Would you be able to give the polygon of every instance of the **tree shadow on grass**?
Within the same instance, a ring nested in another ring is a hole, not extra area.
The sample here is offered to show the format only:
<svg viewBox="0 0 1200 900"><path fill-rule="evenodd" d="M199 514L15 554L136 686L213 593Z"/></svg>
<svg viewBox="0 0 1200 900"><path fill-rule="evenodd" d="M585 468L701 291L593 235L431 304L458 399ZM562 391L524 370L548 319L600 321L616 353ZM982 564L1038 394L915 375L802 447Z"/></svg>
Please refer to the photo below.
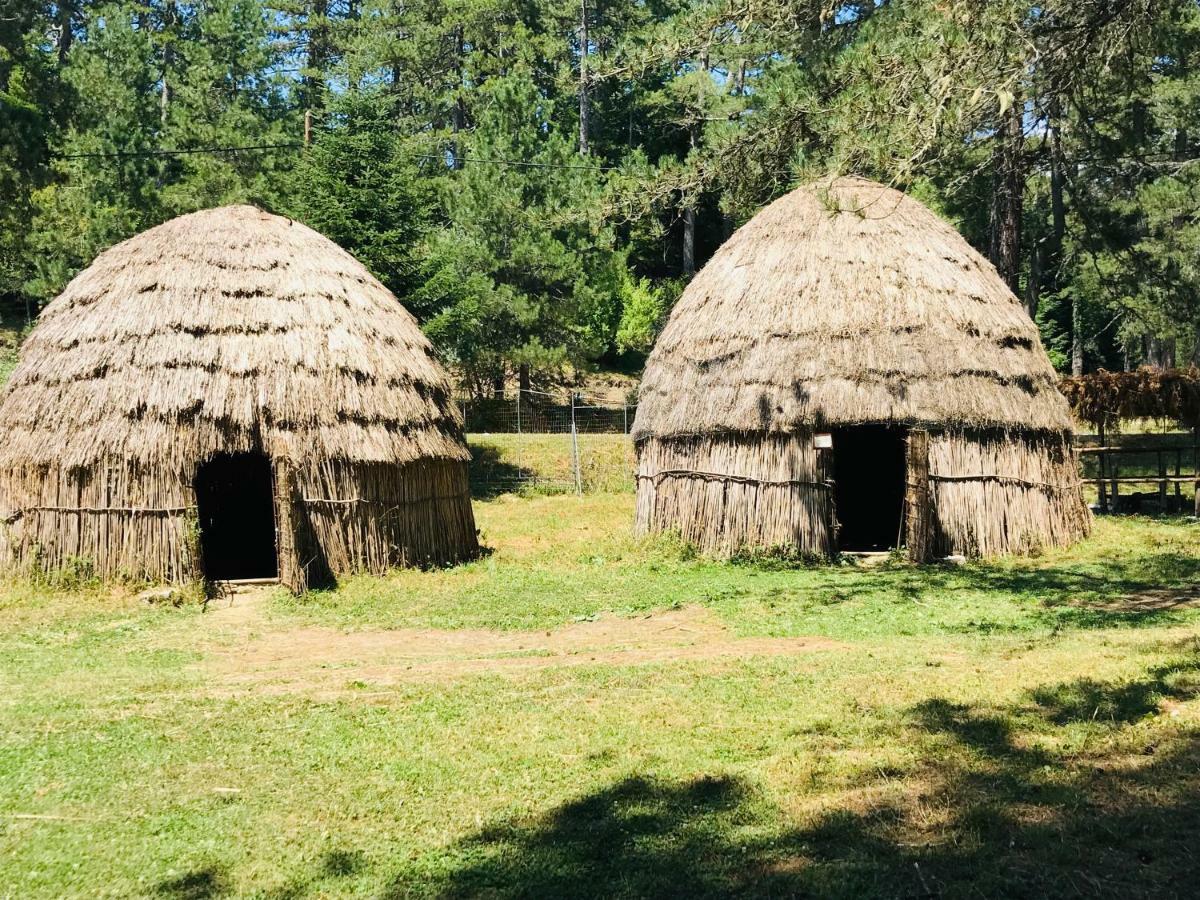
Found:
<svg viewBox="0 0 1200 900"><path fill-rule="evenodd" d="M1031 624L1050 627L1091 628L1158 625L1180 620L1189 610L1200 609L1200 556L1172 551L1130 557L1051 565L1023 561L1017 565L978 561L964 566L882 567L874 569L834 568L812 570L807 584L799 589L800 594L827 605L831 596L840 601L890 591L916 603L935 595L952 598L958 591L992 595L1032 605L1033 621L1006 626L1024 631ZM986 622L963 630L1004 630L1005 624Z"/></svg>
<svg viewBox="0 0 1200 900"><path fill-rule="evenodd" d="M771 872L757 869L757 862L764 858L764 838L756 831L765 811L752 789L736 777L718 776L679 783L639 777L626 778L609 787L553 810L531 823L501 823L483 829L454 848L466 864L449 874L437 895L447 897L722 897L744 891L748 878L765 887L772 879ZM426 892L414 875L398 876L385 896L398 898Z"/></svg>
<svg viewBox="0 0 1200 900"><path fill-rule="evenodd" d="M395 878L387 897L435 892L442 897L1044 897L1195 897L1200 883L1200 735L1195 727L1162 720L1152 730L1142 727L1148 716L1169 716L1163 705L1200 695L1200 644L1179 644L1180 657L1131 681L1075 681L1042 686L1009 705L981 708L937 698L918 703L905 714L894 738L913 748L917 761L904 771L866 775L860 790L833 796L842 807L789 827L784 814L750 783L724 774L680 783L633 776L527 821L504 822L483 828L451 849L456 864L433 885L410 872Z"/></svg>
<svg viewBox="0 0 1200 900"><path fill-rule="evenodd" d="M471 458L469 465L469 481L472 498L481 500L492 499L506 493L512 493L535 478L535 473L529 468L516 465L503 458L499 448L484 444L470 443L469 447Z"/></svg>
<svg viewBox="0 0 1200 900"><path fill-rule="evenodd" d="M160 897L176 900L207 900L226 895L230 888L224 868L217 866L205 866L187 872L182 875L164 880L156 886L155 893Z"/></svg>
<svg viewBox="0 0 1200 900"><path fill-rule="evenodd" d="M269 900L297 900L315 895L323 896L340 881L356 875L366 867L365 857L360 851L334 848L322 853L311 870L295 872L284 884L269 890L255 892L254 896ZM237 893L223 865L207 865L188 872L183 875L160 882L155 889L155 894L165 900L214 900L221 897L233 896Z"/></svg>

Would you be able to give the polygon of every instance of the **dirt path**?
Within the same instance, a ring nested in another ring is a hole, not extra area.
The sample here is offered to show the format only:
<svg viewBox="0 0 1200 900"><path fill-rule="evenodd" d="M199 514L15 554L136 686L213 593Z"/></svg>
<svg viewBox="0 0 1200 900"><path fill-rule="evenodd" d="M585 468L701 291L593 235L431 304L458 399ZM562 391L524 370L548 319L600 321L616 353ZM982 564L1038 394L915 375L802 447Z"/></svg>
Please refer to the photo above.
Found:
<svg viewBox="0 0 1200 900"><path fill-rule="evenodd" d="M630 618L606 616L547 632L514 632L408 629L345 632L325 627L288 627L267 621L261 613L266 594L235 597L206 616L213 642L204 648L204 673L213 691L227 696L248 693L299 693L324 697L352 691L359 695L405 682L439 680L474 674L593 664L630 665L691 660L784 655L839 649L844 645L822 638L740 638L731 634L709 610L693 607Z"/></svg>

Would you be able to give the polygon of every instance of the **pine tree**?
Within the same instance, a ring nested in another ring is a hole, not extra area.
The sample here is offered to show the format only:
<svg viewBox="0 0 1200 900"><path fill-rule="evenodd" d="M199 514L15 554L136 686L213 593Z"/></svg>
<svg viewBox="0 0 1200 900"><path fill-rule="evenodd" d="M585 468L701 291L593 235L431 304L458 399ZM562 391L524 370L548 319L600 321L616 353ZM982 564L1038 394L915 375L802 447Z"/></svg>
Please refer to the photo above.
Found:
<svg viewBox="0 0 1200 900"><path fill-rule="evenodd" d="M529 73L520 72L491 79L484 91L477 126L471 135L466 164L446 182L447 224L432 236L425 283L413 297L414 308L428 319L427 331L478 390L522 366L546 373L586 364L610 348L621 313L619 293L623 268L610 232L595 221L602 189L598 173L580 162L575 131L555 127L554 104L541 96Z"/></svg>
<svg viewBox="0 0 1200 900"><path fill-rule="evenodd" d="M289 139L288 115L267 30L267 14L257 0L213 0L202 5L158 0L141 3L108 2L88 7L60 75L73 94L73 111L54 147L53 178L31 195L34 212L30 245L38 269L25 288L42 300L54 296L72 274L107 246L174 215L223 203L255 200L271 203L290 151L209 151L218 148L285 144Z"/></svg>

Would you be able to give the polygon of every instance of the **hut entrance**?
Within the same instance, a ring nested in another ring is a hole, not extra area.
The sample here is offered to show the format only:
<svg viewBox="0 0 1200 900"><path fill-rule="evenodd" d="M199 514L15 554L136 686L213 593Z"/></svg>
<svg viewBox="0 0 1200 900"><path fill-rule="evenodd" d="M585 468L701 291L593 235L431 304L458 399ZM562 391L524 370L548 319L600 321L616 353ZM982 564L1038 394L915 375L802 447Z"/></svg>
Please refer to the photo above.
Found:
<svg viewBox="0 0 1200 900"><path fill-rule="evenodd" d="M260 453L217 454L200 467L195 483L205 574L209 580L225 580L278 577L271 465L269 460Z"/></svg>
<svg viewBox="0 0 1200 900"><path fill-rule="evenodd" d="M906 477L906 428L881 425L863 425L838 429L833 432L833 459L836 516L839 523L838 544L842 551L884 551L898 547L903 539L902 532Z"/></svg>

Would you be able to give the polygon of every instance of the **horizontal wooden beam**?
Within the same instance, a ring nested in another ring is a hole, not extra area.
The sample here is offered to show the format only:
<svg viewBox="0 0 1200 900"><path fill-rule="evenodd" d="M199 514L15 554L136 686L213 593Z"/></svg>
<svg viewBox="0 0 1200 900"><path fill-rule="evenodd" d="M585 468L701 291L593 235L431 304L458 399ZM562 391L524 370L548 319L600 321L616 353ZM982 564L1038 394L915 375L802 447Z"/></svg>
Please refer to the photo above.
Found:
<svg viewBox="0 0 1200 900"><path fill-rule="evenodd" d="M1103 453L1114 454L1122 453L1126 454L1179 453L1195 449L1192 445L1181 445L1176 446L1154 447L1116 447L1112 446L1092 447L1079 447L1076 452L1080 455L1094 455Z"/></svg>
<svg viewBox="0 0 1200 900"><path fill-rule="evenodd" d="M1085 479L1089 483L1102 484L1119 483L1159 483L1163 482L1174 483L1190 483L1198 480L1196 475L1180 476L1172 476L1152 475L1150 476L1127 476L1096 478Z"/></svg>

